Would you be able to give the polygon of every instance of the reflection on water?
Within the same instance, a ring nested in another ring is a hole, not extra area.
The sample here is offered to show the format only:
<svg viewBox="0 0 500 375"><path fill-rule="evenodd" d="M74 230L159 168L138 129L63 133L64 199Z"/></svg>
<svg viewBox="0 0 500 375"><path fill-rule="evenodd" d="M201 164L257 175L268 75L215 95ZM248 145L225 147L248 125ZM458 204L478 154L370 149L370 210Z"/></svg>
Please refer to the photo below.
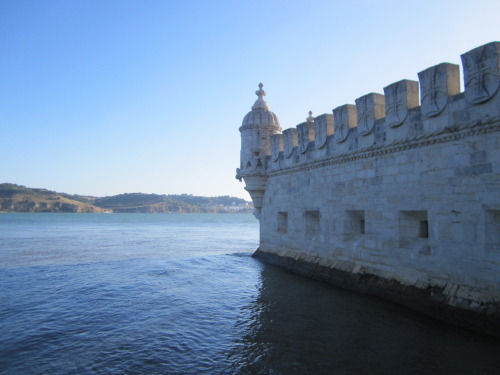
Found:
<svg viewBox="0 0 500 375"><path fill-rule="evenodd" d="M46 375L88 374L99 375L284 374L500 374L500 342L442 325L391 303L341 290L301 277L251 258L249 250L257 247L258 227L250 215L159 215L137 214L112 215L0 214L0 375Z"/></svg>
<svg viewBox="0 0 500 375"><path fill-rule="evenodd" d="M389 302L333 288L323 283L303 278L272 266L262 267L259 295L251 304L243 307L242 319L234 325L240 337L226 359L230 366L223 374L449 374L495 374L500 370L500 341L447 326Z"/></svg>

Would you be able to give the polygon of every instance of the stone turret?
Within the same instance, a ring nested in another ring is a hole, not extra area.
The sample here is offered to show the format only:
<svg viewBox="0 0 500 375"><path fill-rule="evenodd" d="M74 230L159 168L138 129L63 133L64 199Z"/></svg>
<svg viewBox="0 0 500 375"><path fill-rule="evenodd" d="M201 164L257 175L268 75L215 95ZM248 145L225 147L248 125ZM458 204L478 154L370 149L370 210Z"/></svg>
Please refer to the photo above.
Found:
<svg viewBox="0 0 500 375"><path fill-rule="evenodd" d="M244 178L245 184L245 188L249 193L253 201L255 209L255 216L259 218L262 205L262 200L266 186L267 179L266 170L266 156L271 155L271 137L275 134L281 133L281 128L277 116L269 110L269 106L264 99L266 92L262 89L264 84L260 83L259 88L256 92L258 98L252 107L252 109L243 119L242 125L239 129L241 134L241 143L240 166L237 170L236 178L240 180Z"/></svg>
<svg viewBox="0 0 500 375"><path fill-rule="evenodd" d="M491 42L462 54L464 91L460 93L460 66L442 62L418 73L419 81L401 80L384 87L383 94L369 93L357 98L354 104L334 106L333 113L310 116L303 122L282 132L276 119L263 100L262 87L257 93L259 98L240 129L242 137L241 168L237 175L244 180L260 216L260 239L257 257L301 274L329 282L337 286L386 298L448 322L500 337L500 42Z"/></svg>

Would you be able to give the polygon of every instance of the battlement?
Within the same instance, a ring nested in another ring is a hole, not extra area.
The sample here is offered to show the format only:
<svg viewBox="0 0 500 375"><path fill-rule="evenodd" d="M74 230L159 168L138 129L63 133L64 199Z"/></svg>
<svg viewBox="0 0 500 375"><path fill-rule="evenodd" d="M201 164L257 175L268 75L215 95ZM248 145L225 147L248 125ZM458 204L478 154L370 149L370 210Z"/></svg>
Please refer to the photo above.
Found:
<svg viewBox="0 0 500 375"><path fill-rule="evenodd" d="M264 104L262 86L256 94L260 97L241 126L242 152L237 177L245 179L245 188L251 195L260 223L260 241L257 256L300 273L329 282L337 286L384 297L445 321L500 336L500 174L500 42L492 42L462 54L464 91L460 93L460 69L458 65L442 63L424 70L418 74L419 81L402 80L384 87L384 94L370 93L355 100L355 104L345 104L334 108L332 113L313 117L311 111L305 122L281 132L278 121Z"/></svg>
<svg viewBox="0 0 500 375"><path fill-rule="evenodd" d="M355 100L355 105L346 104L333 108L333 114L324 114L313 118L310 112L307 121L271 137L271 149L265 171L270 175L319 166L323 166L327 163L338 163L381 153L386 153L427 144L452 140L472 133L498 130L500 117L500 42L492 42L476 48L462 55L464 82L464 91L460 93L460 70L458 65L447 63L438 64L418 73L418 81L402 80L384 87L384 94L372 93L362 96Z"/></svg>

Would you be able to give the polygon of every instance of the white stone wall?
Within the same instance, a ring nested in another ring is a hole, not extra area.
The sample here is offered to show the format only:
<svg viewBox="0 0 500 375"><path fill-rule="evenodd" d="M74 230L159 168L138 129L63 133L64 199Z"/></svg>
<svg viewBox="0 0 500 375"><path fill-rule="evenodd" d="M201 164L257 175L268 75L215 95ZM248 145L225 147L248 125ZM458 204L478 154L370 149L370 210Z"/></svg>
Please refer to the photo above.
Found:
<svg viewBox="0 0 500 375"><path fill-rule="evenodd" d="M417 82L404 80L385 87L385 95L371 94L356 100L356 104L336 107L333 118L334 132L330 131L332 116L322 116L311 137L310 132L297 132L298 138L274 134L273 147L266 168L268 178L261 213L261 251L302 260L353 273L365 273L423 288L433 286L442 287L450 305L480 311L483 303L500 303L500 93L500 43L489 43L463 55L465 92L457 93L458 67L451 64L439 64L420 73L420 106L416 106L419 96ZM381 118L380 110L385 104L386 116ZM301 134L308 137L306 149Z"/></svg>

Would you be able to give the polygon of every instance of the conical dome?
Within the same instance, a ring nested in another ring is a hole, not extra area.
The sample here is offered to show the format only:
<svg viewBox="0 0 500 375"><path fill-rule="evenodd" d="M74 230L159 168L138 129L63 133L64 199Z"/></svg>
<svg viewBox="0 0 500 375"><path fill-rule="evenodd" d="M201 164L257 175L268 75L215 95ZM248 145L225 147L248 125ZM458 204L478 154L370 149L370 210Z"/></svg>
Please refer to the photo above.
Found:
<svg viewBox="0 0 500 375"><path fill-rule="evenodd" d="M267 94L262 88L264 84L260 83L259 86L259 90L255 91L258 98L252 107L252 111L249 112L244 118L242 124L242 128L258 125L267 126L280 126L278 117L271 111L270 112L269 107L263 97Z"/></svg>

